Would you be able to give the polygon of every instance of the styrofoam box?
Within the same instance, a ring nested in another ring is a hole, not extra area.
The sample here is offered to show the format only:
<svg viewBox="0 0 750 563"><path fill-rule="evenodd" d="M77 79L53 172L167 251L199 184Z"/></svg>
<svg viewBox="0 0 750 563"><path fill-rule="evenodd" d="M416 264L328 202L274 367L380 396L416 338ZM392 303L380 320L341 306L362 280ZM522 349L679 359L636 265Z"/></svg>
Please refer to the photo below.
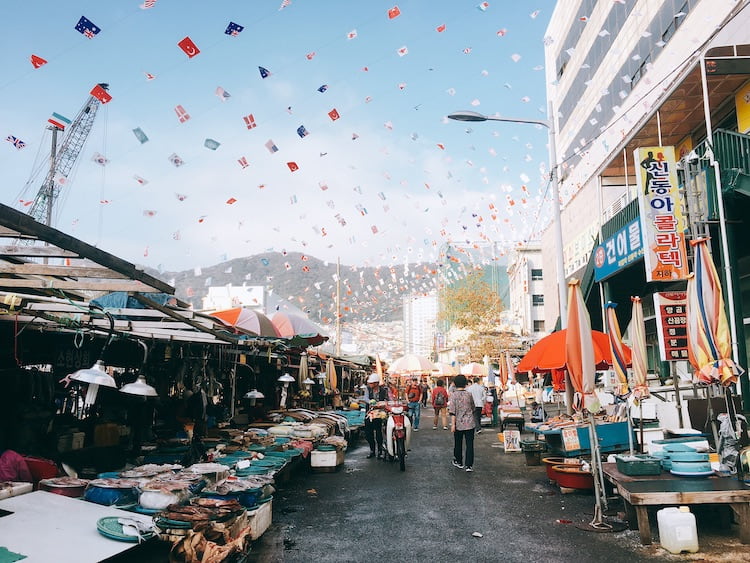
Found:
<svg viewBox="0 0 750 563"><path fill-rule="evenodd" d="M338 449L333 451L321 451L315 450L311 452L311 467L336 467L344 462L344 452Z"/></svg>
<svg viewBox="0 0 750 563"><path fill-rule="evenodd" d="M248 522L251 528L250 535L252 540L258 539L269 527L272 521L272 506L273 500L263 503L259 508L247 512Z"/></svg>

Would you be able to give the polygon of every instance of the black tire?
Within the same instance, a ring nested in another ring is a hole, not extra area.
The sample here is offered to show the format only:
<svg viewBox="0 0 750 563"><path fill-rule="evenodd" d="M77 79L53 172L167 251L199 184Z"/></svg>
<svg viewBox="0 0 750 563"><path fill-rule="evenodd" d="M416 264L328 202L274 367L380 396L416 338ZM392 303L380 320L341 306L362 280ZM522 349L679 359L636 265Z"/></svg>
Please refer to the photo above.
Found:
<svg viewBox="0 0 750 563"><path fill-rule="evenodd" d="M406 455L405 444L405 438L396 438L396 454L399 461L400 469L401 471L405 471L405 459Z"/></svg>

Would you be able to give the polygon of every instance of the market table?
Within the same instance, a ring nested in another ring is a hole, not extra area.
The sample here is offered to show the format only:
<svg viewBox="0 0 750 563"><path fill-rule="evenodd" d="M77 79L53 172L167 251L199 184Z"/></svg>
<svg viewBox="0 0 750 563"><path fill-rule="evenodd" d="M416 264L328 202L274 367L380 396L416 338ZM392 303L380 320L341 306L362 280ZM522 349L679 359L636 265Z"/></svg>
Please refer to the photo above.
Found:
<svg viewBox="0 0 750 563"><path fill-rule="evenodd" d="M638 476L629 476L620 472L615 463L603 463L602 468L605 478L615 486L623 500L630 522L634 510L642 545L652 544L652 536L648 516L648 506L670 505L728 504L736 514L738 520L740 541L745 544L750 543L750 486L732 477L711 476L707 477L680 477L665 471L658 475Z"/></svg>
<svg viewBox="0 0 750 563"><path fill-rule="evenodd" d="M118 541L106 538L97 531L97 522L100 518L110 516L133 518L140 516L130 512L44 491L36 491L0 501L0 546L29 557L23 562L58 563L79 563L83 561L100 561L138 546L138 544Z"/></svg>

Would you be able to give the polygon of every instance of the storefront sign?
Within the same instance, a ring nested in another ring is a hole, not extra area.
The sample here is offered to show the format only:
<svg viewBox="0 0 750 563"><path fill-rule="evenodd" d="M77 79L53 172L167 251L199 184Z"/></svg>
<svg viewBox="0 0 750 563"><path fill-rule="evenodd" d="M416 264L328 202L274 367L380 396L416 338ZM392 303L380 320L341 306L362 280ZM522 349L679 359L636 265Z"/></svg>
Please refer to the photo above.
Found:
<svg viewBox="0 0 750 563"><path fill-rule="evenodd" d="M687 320L686 307L687 301L686 292L660 292L654 294L654 303L658 325L657 329L661 358L664 361L688 360L687 339Z"/></svg>
<svg viewBox="0 0 750 563"><path fill-rule="evenodd" d="M642 257L644 253L641 231L640 219L632 221L598 246L594 251L595 281L599 282L613 275Z"/></svg>
<svg viewBox="0 0 750 563"><path fill-rule="evenodd" d="M682 210L682 199L679 193L675 165L675 157L674 146L638 148L634 152L635 161L640 165L637 175L639 190L639 202L640 218L644 243L644 255L646 274L646 281L669 281L686 279L688 274L688 266L685 239L686 223Z"/></svg>

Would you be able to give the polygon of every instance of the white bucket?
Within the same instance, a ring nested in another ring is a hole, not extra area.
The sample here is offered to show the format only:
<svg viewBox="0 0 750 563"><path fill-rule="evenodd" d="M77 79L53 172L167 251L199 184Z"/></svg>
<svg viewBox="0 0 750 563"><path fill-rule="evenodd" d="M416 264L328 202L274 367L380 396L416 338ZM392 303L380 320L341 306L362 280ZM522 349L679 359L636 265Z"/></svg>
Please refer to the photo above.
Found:
<svg viewBox="0 0 750 563"><path fill-rule="evenodd" d="M678 554L684 551L693 553L699 551L696 522L695 516L689 510L687 506L678 507L669 507L657 511L657 520L661 546L671 553Z"/></svg>

